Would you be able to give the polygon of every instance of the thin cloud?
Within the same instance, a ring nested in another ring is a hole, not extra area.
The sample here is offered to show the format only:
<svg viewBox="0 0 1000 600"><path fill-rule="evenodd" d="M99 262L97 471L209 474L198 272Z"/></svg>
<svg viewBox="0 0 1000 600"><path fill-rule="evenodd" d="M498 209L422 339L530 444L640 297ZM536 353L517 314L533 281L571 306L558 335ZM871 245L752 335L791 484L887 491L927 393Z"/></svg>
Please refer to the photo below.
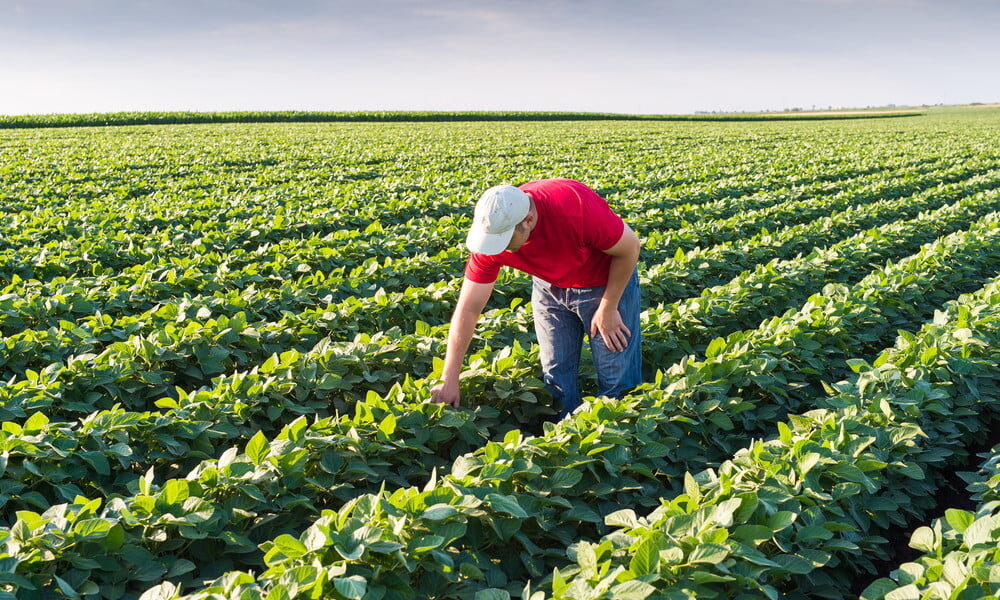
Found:
<svg viewBox="0 0 1000 600"><path fill-rule="evenodd" d="M984 0L760 0L753 2L730 0L369 0L176 0L170 3L148 0L0 0L0 113L140 109L355 109L372 108L469 109L482 108L603 110L629 112L678 112L836 105L851 106L887 103L1000 100L1000 80L982 75L993 72L1000 56L994 33L1000 29L1000 3Z"/></svg>
<svg viewBox="0 0 1000 600"><path fill-rule="evenodd" d="M842 6L892 6L918 8L927 6L926 0L792 0L795 2L806 4L812 4Z"/></svg>
<svg viewBox="0 0 1000 600"><path fill-rule="evenodd" d="M494 9L486 8L440 7L442 8L416 8L411 13L419 17L428 17L440 20L450 25L457 25L465 27L472 27L495 31L508 31L523 25L523 18L515 14Z"/></svg>

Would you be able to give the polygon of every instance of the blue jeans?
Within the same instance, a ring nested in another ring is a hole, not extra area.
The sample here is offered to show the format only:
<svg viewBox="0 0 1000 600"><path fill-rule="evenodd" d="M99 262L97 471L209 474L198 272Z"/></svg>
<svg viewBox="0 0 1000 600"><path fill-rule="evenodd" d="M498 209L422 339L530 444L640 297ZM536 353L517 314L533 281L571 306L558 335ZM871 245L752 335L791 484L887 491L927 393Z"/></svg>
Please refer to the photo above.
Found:
<svg viewBox="0 0 1000 600"><path fill-rule="evenodd" d="M540 349L543 379L554 399L561 404L560 419L564 418L581 404L579 380L579 368L583 337L589 334L591 322L605 290L605 286L578 288L560 288L535 277L533 281L532 302L535 327ZM598 379L598 395L618 397L640 384L642 379L641 366L640 296L637 272L633 272L620 300L618 308L625 326L631 333L626 350L619 352L610 351L599 333L590 339L590 347Z"/></svg>

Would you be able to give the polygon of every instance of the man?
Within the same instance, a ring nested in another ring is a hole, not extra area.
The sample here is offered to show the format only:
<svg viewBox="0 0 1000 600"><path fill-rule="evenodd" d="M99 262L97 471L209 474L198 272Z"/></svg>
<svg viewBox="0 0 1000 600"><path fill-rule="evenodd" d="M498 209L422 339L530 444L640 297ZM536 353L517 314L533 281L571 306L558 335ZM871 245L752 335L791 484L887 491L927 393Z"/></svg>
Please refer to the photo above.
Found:
<svg viewBox="0 0 1000 600"><path fill-rule="evenodd" d="M579 365L584 333L588 333L597 374L599 395L618 396L641 383L641 336L639 322L639 290L636 266L641 246L635 234L596 192L579 182L566 179L551 179L530 182L520 186L496 186L484 192L475 209L474 220L466 242L471 254L465 268L465 277L451 322L443 373L444 382L431 390L433 401L460 406L459 375L476 323L492 292L500 267L508 265L533 275L532 305L544 382L561 407L560 420L582 403L579 388Z"/></svg>

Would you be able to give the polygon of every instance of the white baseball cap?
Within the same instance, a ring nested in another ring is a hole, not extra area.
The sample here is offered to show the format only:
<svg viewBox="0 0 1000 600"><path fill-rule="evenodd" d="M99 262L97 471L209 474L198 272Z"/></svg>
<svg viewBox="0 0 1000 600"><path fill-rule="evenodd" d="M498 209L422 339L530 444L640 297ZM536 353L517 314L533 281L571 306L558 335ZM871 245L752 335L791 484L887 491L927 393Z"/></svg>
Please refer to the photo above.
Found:
<svg viewBox="0 0 1000 600"><path fill-rule="evenodd" d="M508 185L499 185L485 191L476 205L472 225L466 241L467 247L473 252L488 255L496 255L505 250L511 239L515 228L528 214L530 207L530 199L525 192L516 187Z"/></svg>

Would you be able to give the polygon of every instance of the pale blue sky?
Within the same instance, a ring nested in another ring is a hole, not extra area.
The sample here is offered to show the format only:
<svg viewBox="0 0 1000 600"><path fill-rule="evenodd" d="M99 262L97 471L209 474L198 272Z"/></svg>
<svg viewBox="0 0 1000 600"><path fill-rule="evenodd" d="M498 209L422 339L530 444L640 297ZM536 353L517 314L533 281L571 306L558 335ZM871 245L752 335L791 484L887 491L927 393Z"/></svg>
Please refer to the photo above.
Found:
<svg viewBox="0 0 1000 600"><path fill-rule="evenodd" d="M1000 101L1000 0L619 0L500 0L289 0L0 0L0 114L132 110L343 109L508 109L678 113L700 110L751 110L811 107Z"/></svg>

